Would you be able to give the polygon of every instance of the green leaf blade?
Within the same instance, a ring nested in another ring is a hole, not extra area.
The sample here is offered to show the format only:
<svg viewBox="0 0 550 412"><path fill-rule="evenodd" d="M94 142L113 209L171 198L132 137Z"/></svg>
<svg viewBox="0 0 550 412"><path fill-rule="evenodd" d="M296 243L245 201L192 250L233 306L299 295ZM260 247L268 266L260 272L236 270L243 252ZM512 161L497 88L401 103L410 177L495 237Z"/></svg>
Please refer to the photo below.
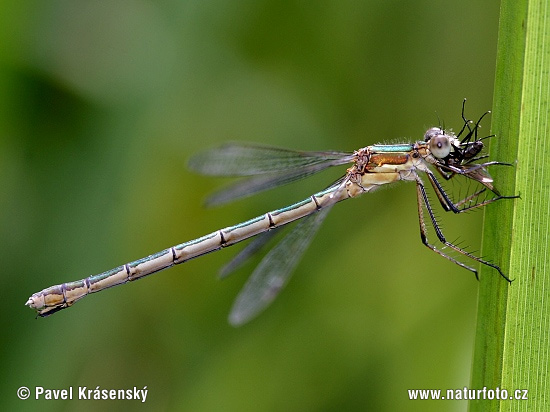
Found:
<svg viewBox="0 0 550 412"><path fill-rule="evenodd" d="M515 280L510 287L483 268L479 299L479 308L472 376L472 389L506 389L509 400L478 400L470 402L470 411L550 410L550 279L550 16L550 6L546 0L530 0L525 2L504 1L502 5L493 125L493 131L498 137L491 146L492 157L504 161L518 160L514 173L500 170L494 176L504 194L520 193L521 199L500 203L497 207L486 210L483 248L485 255L493 257ZM515 395L527 396L528 400L514 400Z"/></svg>

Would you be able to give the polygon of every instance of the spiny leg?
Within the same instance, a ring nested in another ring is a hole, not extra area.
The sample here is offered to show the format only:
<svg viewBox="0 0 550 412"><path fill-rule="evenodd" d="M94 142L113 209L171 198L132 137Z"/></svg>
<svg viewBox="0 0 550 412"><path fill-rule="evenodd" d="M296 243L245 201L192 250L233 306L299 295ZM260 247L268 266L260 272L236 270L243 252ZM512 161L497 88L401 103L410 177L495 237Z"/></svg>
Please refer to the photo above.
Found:
<svg viewBox="0 0 550 412"><path fill-rule="evenodd" d="M493 198L487 199L481 202L461 208L462 205L470 201L486 191L488 188L483 188L478 191L455 203L450 198L434 175L431 171L427 171L426 173L431 184L443 208L447 211L451 211L456 214L487 205L501 199L511 199L519 197L517 196L503 196L499 194Z"/></svg>
<svg viewBox="0 0 550 412"><path fill-rule="evenodd" d="M416 182L418 211L420 226L421 237L423 244L432 250L437 253L458 265L473 272L478 280L479 279L477 270L451 257L439 250L428 242L427 233L423 212L423 207L425 207L429 214L435 233L442 244L478 262L496 269L502 277L511 283L511 281L502 271L499 266L478 257L451 243L446 240L438 224L428 199L426 191L422 181L417 175L416 177Z"/></svg>
<svg viewBox="0 0 550 412"><path fill-rule="evenodd" d="M435 247L435 246L429 243L427 236L427 231L425 222L424 217L424 204L423 195L420 187L423 187L421 183L417 179L417 201L419 221L421 239L423 244L433 251L445 258L458 265L474 273L474 274L479 281L477 270L449 256ZM439 228L436 226L436 232ZM433 216L431 220L435 219Z"/></svg>
<svg viewBox="0 0 550 412"><path fill-rule="evenodd" d="M465 107L466 99L464 99L462 105L461 117L464 123L462 128L456 137L460 137L467 127L469 133L462 140L463 143L471 140L472 134L475 133L474 140L478 140L478 129L480 128L480 124L483 118L487 115L491 113L490 111L485 112L478 120L473 127L473 129L469 126L475 123L471 120L466 118L465 115Z"/></svg>

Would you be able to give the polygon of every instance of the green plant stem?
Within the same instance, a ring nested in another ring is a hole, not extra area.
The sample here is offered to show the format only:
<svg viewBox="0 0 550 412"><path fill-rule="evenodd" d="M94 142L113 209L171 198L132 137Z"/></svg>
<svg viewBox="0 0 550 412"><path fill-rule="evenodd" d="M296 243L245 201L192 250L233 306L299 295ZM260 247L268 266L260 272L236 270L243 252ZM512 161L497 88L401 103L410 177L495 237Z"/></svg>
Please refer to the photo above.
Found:
<svg viewBox="0 0 550 412"><path fill-rule="evenodd" d="M518 162L514 170L493 169L498 188L505 194L520 193L521 199L500 202L493 208L486 208L483 249L485 255L498 262L514 281L510 286L482 267L471 389L506 389L508 397L526 394L515 390L526 388L528 400L482 400L470 401L470 411L535 410L550 411L550 260L550 8L548 0L502 0L494 104L493 131L497 136L491 144L491 157L501 161Z"/></svg>

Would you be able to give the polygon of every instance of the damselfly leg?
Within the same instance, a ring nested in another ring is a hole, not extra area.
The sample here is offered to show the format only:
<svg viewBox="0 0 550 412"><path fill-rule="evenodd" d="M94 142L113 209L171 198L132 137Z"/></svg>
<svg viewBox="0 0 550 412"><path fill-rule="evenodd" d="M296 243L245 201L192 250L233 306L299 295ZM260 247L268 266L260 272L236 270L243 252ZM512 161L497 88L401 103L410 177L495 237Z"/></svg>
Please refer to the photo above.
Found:
<svg viewBox="0 0 550 412"><path fill-rule="evenodd" d="M502 277L511 283L511 279L505 275L498 265L492 263L474 255L460 247L446 240L446 239L440 228L430 203L422 180L417 176L416 183L419 220L420 224L421 239L424 245L435 252L456 264L474 273L474 274L479 281L478 271L475 269L455 259L438 249L433 245L429 243L427 236L427 230L424 218L424 207L427 211L436 235L441 243L457 252L478 262L496 269ZM491 203L504 198L513 198L517 196L508 197L500 196L463 208L457 208L465 201L469 199L467 198L462 200L455 204L449 198L433 174L430 176L430 181L445 211L452 211L455 213L459 213ZM487 189L484 188L468 197L476 196Z"/></svg>

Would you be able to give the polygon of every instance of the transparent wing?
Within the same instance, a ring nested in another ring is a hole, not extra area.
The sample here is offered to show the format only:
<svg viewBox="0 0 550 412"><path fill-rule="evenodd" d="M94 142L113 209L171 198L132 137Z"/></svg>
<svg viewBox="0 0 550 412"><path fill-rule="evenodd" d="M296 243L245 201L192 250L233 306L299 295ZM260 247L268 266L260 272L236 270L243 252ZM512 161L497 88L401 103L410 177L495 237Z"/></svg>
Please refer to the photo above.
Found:
<svg viewBox="0 0 550 412"><path fill-rule="evenodd" d="M327 167L344 164L353 161L353 154L341 152L326 151L322 152L311 152L297 151L269 146L238 143L229 143L219 147L204 151L193 156L187 164L190 169L205 175L220 176L250 176L271 173L276 173L314 165L323 164Z"/></svg>
<svg viewBox="0 0 550 412"><path fill-rule="evenodd" d="M247 197L260 192L276 187L296 181L317 173L335 164L324 163L291 169L284 172L267 174L244 179L229 185L215 192L207 197L205 201L205 206L217 206L228 203L237 199Z"/></svg>
<svg viewBox="0 0 550 412"><path fill-rule="evenodd" d="M305 251L311 242L331 207L327 207L305 218L298 224L266 255L252 274L234 302L228 321L234 326L242 325L257 315L271 303L286 284Z"/></svg>
<svg viewBox="0 0 550 412"><path fill-rule="evenodd" d="M193 170L206 175L231 176L248 176L248 178L235 183L224 188L208 197L205 202L207 206L219 205L275 187L299 180L333 166L341 165L353 162L354 154L339 152L311 152L295 151L267 146L258 146L233 143L200 153L191 158L188 166Z"/></svg>

